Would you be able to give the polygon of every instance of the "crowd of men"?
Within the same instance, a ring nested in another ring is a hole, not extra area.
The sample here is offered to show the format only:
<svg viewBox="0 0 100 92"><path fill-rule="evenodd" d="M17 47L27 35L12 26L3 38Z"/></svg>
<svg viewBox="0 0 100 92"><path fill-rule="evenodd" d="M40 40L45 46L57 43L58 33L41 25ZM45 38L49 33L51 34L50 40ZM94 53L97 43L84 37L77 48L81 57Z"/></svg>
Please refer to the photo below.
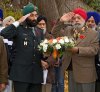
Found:
<svg viewBox="0 0 100 92"><path fill-rule="evenodd" d="M38 9L34 4L30 3L24 7L22 11L23 16L18 20L16 22L14 18L15 17L9 16L3 19L3 11L4 10L0 9L0 92L64 92L64 77L65 71L68 71L68 91L71 92L100 92L100 55L99 51L100 41L100 15L98 12L92 11L86 11L85 9L81 8L77 8L69 12L64 14L61 18L57 20L51 31L47 29L47 24L48 20L45 16L41 15L38 15ZM42 40L46 39L50 39L59 37L63 37L61 36L66 36L74 38L75 42L75 46L71 48L66 49L62 57L55 59L51 56L53 55L45 56L40 50L39 52L38 46Z"/></svg>

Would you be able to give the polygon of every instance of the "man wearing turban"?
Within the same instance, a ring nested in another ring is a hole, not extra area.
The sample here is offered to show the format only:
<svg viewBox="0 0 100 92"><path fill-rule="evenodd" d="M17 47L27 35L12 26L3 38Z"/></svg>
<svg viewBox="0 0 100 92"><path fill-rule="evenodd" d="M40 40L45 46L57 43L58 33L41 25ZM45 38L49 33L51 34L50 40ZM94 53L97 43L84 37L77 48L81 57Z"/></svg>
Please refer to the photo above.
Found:
<svg viewBox="0 0 100 92"><path fill-rule="evenodd" d="M86 26L89 28L93 29L91 30L96 30L98 32L99 36L99 44L100 42L100 30L98 24L99 26L100 20L100 14L98 12L92 11L88 11L87 14ZM96 67L97 77L98 77L96 81L96 85L95 89L96 91L94 92L100 92L100 63L99 58L100 50L97 55L95 57L95 63Z"/></svg>
<svg viewBox="0 0 100 92"><path fill-rule="evenodd" d="M87 18L87 14L85 10L81 8L76 8L71 12L64 14L60 19L57 24L52 31L52 35L55 37L63 36L67 36L72 38L73 37L75 41L75 47L68 49L66 49L65 54L64 53L62 60L63 58L62 65L62 72L64 73L67 68L68 71L68 80L69 86L68 84L69 90L69 92L95 92L95 83L97 76L95 66L95 55L97 54L99 47L99 43L98 34L97 32L92 30L85 27L85 22Z"/></svg>
<svg viewBox="0 0 100 92"><path fill-rule="evenodd" d="M92 28L92 30L96 30L97 25L100 23L100 14L98 12L92 11L88 11L87 13L86 26L90 28Z"/></svg>
<svg viewBox="0 0 100 92"><path fill-rule="evenodd" d="M13 61L12 64L10 71L10 80L13 80L14 86L14 92L41 92L41 84L43 81L43 72L41 62L42 58L42 54L41 53L38 49L38 46L43 38L44 38L42 30L36 27L36 21L38 14L38 8L34 5L31 3L30 3L24 7L22 11L23 15L20 19L12 24L1 31L1 35L5 37L3 38L11 39L12 37L13 41L13 44L15 44L15 56ZM45 63L45 67L49 64Z"/></svg>

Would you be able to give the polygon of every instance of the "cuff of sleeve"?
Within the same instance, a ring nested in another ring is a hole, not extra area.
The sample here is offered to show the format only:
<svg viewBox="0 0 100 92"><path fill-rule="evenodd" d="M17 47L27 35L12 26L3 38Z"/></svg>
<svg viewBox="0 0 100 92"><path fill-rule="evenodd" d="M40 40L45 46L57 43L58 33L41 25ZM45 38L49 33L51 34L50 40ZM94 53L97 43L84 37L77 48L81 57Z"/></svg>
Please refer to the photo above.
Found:
<svg viewBox="0 0 100 92"><path fill-rule="evenodd" d="M16 27L20 26L19 25L19 22L17 21L13 23L12 24Z"/></svg>

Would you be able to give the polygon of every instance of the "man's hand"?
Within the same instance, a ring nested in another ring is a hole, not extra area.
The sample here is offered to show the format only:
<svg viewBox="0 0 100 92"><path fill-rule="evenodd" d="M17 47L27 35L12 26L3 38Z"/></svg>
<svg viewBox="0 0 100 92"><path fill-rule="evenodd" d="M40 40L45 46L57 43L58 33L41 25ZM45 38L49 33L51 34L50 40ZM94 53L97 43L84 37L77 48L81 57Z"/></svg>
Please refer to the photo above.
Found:
<svg viewBox="0 0 100 92"><path fill-rule="evenodd" d="M41 62L43 69L47 69L49 67L48 63L42 60L41 61Z"/></svg>
<svg viewBox="0 0 100 92"><path fill-rule="evenodd" d="M66 49L69 51L73 53L74 54L78 53L79 52L79 48L77 47L72 47L74 48Z"/></svg>
<svg viewBox="0 0 100 92"><path fill-rule="evenodd" d="M6 88L6 84L5 83L1 83L3 84L0 84L0 92L4 90Z"/></svg>
<svg viewBox="0 0 100 92"><path fill-rule="evenodd" d="M61 22L66 22L72 19L72 18L75 14L72 12L68 12L70 13L65 13L60 19Z"/></svg>
<svg viewBox="0 0 100 92"><path fill-rule="evenodd" d="M20 23L24 22L26 19L26 18L30 16L30 13L26 15L21 17L18 21Z"/></svg>

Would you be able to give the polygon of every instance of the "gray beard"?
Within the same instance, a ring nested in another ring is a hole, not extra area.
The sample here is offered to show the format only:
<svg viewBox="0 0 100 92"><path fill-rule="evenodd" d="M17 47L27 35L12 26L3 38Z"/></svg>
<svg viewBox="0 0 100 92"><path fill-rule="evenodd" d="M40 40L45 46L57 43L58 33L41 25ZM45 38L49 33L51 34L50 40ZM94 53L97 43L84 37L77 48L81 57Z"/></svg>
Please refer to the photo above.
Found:
<svg viewBox="0 0 100 92"><path fill-rule="evenodd" d="M43 34L47 33L46 32L46 29L43 29Z"/></svg>
<svg viewBox="0 0 100 92"><path fill-rule="evenodd" d="M76 29L78 33L80 33L82 28L83 28L84 25L82 24L83 25L78 24L74 24L76 25L73 25L73 31L74 33Z"/></svg>
<svg viewBox="0 0 100 92"><path fill-rule="evenodd" d="M77 29L75 30L79 29L83 28L83 27L85 23L81 24L77 23L75 24L71 22L67 22L63 24L67 24L67 25L72 27L72 29Z"/></svg>
<svg viewBox="0 0 100 92"><path fill-rule="evenodd" d="M77 24L73 25L74 30L75 29L79 29L83 28L84 24L79 25L81 24Z"/></svg>

